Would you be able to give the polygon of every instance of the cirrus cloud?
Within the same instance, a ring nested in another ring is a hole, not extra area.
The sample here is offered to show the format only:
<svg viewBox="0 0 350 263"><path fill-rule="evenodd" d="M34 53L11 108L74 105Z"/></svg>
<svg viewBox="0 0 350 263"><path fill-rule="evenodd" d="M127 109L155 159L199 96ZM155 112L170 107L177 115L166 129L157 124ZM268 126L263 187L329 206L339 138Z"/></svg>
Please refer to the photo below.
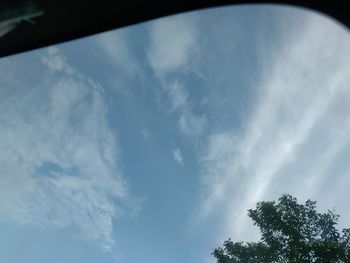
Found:
<svg viewBox="0 0 350 263"><path fill-rule="evenodd" d="M250 116L245 120L243 134L230 130L215 133L208 137L207 146L201 155L202 181L205 188L202 215L210 215L219 208L225 210L224 223L224 232L236 239L254 239L256 235L255 231L248 228L249 223L246 210L254 207L256 202L267 199L275 199L285 192L295 195L301 199L311 198L323 202L322 207L333 207L337 204L338 196L349 196L344 192L335 194L332 181L348 182L343 172L337 175L336 179L331 179L338 166L346 166L342 161L344 154L349 154L350 150L349 144L350 122L347 114L350 110L350 90L347 84L350 80L349 34L345 29L331 21L316 14L305 16L299 12L293 18L305 21L303 30L291 28L282 48L266 58L260 81L258 85L256 100ZM324 195L331 191L334 197L325 199ZM341 203L339 209L347 212L345 205ZM345 213L344 217L348 219L350 215Z"/></svg>
<svg viewBox="0 0 350 263"><path fill-rule="evenodd" d="M119 168L119 150L115 132L108 125L108 110L104 97L104 90L99 84L81 74L68 65L65 58L57 48L51 47L42 56L42 63L47 67L42 69L46 77L20 94L8 92L1 102L0 131L0 220L23 224L32 224L40 227L73 228L76 234L86 240L99 241L104 249L110 250L114 244L113 235L114 220L129 210L136 208L128 192L127 183ZM4 90L23 90L24 83L13 83L5 82Z"/></svg>

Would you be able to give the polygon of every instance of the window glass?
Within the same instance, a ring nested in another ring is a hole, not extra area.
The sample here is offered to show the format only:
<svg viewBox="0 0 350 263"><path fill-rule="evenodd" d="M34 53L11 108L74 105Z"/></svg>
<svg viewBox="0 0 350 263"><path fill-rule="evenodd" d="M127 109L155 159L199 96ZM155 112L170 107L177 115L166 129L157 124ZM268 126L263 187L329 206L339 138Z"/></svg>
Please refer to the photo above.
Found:
<svg viewBox="0 0 350 263"><path fill-rule="evenodd" d="M168 17L1 59L0 68L0 262L64 262L68 263L85 262L216 262L210 252L227 239L251 241L259 239L259 232L247 216L247 210L261 200L275 200L287 192L302 201L309 199L316 200L321 211L333 208L341 215L339 225L344 228L350 220L349 208L350 157L350 39L347 29L330 18L311 11L292 7L265 5L247 5L202 10Z"/></svg>

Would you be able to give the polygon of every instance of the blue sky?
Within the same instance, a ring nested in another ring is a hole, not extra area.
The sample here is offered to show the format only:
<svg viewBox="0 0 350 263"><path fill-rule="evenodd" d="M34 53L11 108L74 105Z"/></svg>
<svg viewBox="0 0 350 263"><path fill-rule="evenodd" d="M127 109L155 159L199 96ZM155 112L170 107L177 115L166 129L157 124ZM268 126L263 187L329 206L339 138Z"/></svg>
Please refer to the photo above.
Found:
<svg viewBox="0 0 350 263"><path fill-rule="evenodd" d="M131 262L214 262L210 252L228 238L250 241L258 239L258 232L246 215L246 211L262 200L275 200L284 193L289 193L304 201L309 198L317 201L320 211L334 208L341 215L340 227L348 226L350 214L345 203L349 200L350 146L350 88L350 40L348 31L332 19L306 10L266 5L254 6L247 5L203 10L159 19L55 46L0 59L0 262Z"/></svg>

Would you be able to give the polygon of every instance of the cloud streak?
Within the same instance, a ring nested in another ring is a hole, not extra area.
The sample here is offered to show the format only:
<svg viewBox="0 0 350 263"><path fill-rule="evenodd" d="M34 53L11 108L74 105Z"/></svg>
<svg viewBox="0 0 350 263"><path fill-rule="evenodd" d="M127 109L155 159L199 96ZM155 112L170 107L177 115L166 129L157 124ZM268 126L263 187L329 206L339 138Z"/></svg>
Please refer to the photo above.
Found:
<svg viewBox="0 0 350 263"><path fill-rule="evenodd" d="M105 61L109 62L119 70L119 72L124 72L130 75L135 74L139 72L139 62L135 57L132 51L128 46L128 35L126 30L119 29L114 31L102 33L98 35L94 39L96 44L101 50Z"/></svg>
<svg viewBox="0 0 350 263"><path fill-rule="evenodd" d="M250 224L246 212L248 208L254 207L256 202L268 198L278 198L284 191L293 194L302 199L311 198L318 200L322 195L314 183L324 184L323 179L333 175L328 172L339 163L337 154L343 149L344 142L349 140L347 135L350 131L350 122L346 115L350 110L350 91L346 84L350 81L349 53L350 49L348 32L333 22L311 13L306 19L303 31L293 31L290 38L286 38L284 47L266 60L257 92L256 101L250 117L246 120L244 132L240 134L232 130L213 134L208 138L207 145L201 156L202 176L205 192L201 215L211 215L218 207L226 211L224 227L225 236L228 234L237 239L255 238L255 234L246 227ZM328 200L326 206L333 202ZM300 19L297 14L294 19Z"/></svg>

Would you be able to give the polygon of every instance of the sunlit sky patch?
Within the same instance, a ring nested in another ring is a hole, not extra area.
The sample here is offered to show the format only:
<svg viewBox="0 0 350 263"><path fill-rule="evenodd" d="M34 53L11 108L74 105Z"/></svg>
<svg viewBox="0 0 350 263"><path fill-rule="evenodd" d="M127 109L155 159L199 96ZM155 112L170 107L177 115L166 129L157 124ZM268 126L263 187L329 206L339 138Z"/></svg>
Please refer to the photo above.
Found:
<svg viewBox="0 0 350 263"><path fill-rule="evenodd" d="M0 60L0 262L88 262L213 262L211 251L228 238L250 241L258 238L258 233L245 212L258 201L276 199L284 193L292 194L302 202L309 198L318 202L321 211L334 208L341 215L340 226L349 226L350 214L346 204L349 199L350 147L350 38L347 30L332 19L303 9L265 5L247 5L204 10L173 16L6 58Z"/></svg>

